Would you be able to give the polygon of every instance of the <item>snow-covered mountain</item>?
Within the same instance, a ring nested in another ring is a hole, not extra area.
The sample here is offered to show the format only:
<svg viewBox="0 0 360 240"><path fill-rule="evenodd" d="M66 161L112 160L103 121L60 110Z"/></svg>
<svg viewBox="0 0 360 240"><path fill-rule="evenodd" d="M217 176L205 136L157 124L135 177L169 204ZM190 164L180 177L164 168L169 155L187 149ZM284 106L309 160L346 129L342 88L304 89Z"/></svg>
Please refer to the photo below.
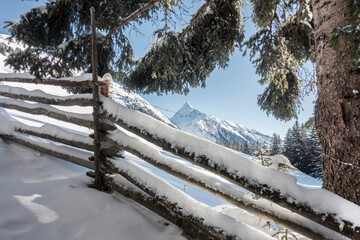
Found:
<svg viewBox="0 0 360 240"><path fill-rule="evenodd" d="M123 105L131 109L137 110L153 117L171 126L176 128L176 126L163 114L140 96L130 91L126 91L118 84L114 82L113 91L113 96L114 100ZM11 53L20 49L24 49L23 44L15 41L10 41L8 35L0 34L0 73L12 73L13 71L9 66L5 66L4 61L6 59L7 55Z"/></svg>
<svg viewBox="0 0 360 240"><path fill-rule="evenodd" d="M233 123L229 121L219 119L215 117L203 113L191 106L189 102L186 102L183 106L170 120L177 125L181 130L217 143L223 145L227 143L236 143L241 144L246 141L249 143L255 143L257 142L262 145L270 145L271 137L270 137L255 130L250 130L242 125Z"/></svg>
<svg viewBox="0 0 360 240"><path fill-rule="evenodd" d="M130 91L125 91L119 84L115 83L114 83L113 90L113 99L122 105L127 107L127 108L139 111L151 116L175 128L177 128L165 115L155 108L152 105L137 94Z"/></svg>

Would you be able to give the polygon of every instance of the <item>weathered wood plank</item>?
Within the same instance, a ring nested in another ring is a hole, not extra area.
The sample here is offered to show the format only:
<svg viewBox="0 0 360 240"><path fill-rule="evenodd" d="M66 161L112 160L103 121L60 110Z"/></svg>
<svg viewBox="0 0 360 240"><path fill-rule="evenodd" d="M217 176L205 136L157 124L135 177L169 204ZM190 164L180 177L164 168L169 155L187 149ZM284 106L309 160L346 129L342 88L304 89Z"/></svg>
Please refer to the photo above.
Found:
<svg viewBox="0 0 360 240"><path fill-rule="evenodd" d="M209 185L209 182L204 182L199 178L194 177L190 176L185 172L178 169L174 170L171 166L162 163L157 159L155 159L137 150L127 146L124 146L111 139L107 137L107 141L115 145L119 145L123 150L132 154L142 159L152 165L188 183L212 194L222 199L227 202L252 213L262 218L273 222L279 225L287 228L312 239L326 239L326 237L322 235L310 228L308 228L294 221L289 220L288 216L283 216L280 212L276 212L275 208L267 208L264 206L261 207L256 204L255 201L248 201L234 196L231 192L227 192L224 188L220 189L210 187L219 184L214 182L214 183Z"/></svg>
<svg viewBox="0 0 360 240"><path fill-rule="evenodd" d="M37 131L32 130L24 128L16 127L15 131L19 132L34 136L46 139L64 144L78 148L90 151L93 151L93 145L91 144L81 142L58 137L54 135L45 133L40 133Z"/></svg>
<svg viewBox="0 0 360 240"><path fill-rule="evenodd" d="M23 139L16 136L8 135L0 135L7 139L18 143L36 150L44 153L64 160L84 167L94 170L94 164L91 162L87 160L61 152L59 152L54 150L48 149L32 141Z"/></svg>
<svg viewBox="0 0 360 240"><path fill-rule="evenodd" d="M173 154L181 157L195 164L226 179L231 182L256 194L278 205L313 221L338 233L353 239L360 238L360 227L353 228L353 224L345 220L341 220L344 222L344 227L341 231L339 227L339 223L335 215L330 213L317 213L310 206L303 204L299 204L295 201L291 203L287 201L286 197L282 195L280 191L272 189L266 185L256 183L244 177L237 176L228 172L220 166L211 164L209 159L205 156L196 156L183 148L170 143L165 140L158 137L151 133L146 131L146 129L140 129L130 125L121 119L116 117L109 113L105 112L102 116L117 124L121 127L156 145Z"/></svg>
<svg viewBox="0 0 360 240"><path fill-rule="evenodd" d="M2 107L19 111L35 115L42 115L46 116L62 121L93 129L94 126L91 114L79 114L62 111L50 106L38 104L31 104L23 102L19 100L14 100L0 99L0 107ZM99 122L102 130L107 131L115 130L116 126L111 122L107 120L103 120Z"/></svg>
<svg viewBox="0 0 360 240"><path fill-rule="evenodd" d="M47 85L60 86L67 87L88 88L92 88L93 86L92 80L76 81L72 81L61 79L54 79L48 78L50 79L29 78L17 77L12 77L11 74L8 78L5 74L1 74L0 77L0 82L14 82L23 83L40 84ZM105 85L105 83L103 82L99 82L99 85Z"/></svg>
<svg viewBox="0 0 360 240"><path fill-rule="evenodd" d="M171 210L161 203L155 198L140 192L124 186L115 182L112 176L106 174L105 179L105 183L106 187L111 189L130 199L131 199L144 207L155 213L184 230L184 232L191 236L184 236L190 239L202 239L206 240L211 239L221 239L217 235L212 233L212 231L208 231L205 227L198 224L198 223L177 214Z"/></svg>
<svg viewBox="0 0 360 240"><path fill-rule="evenodd" d="M0 96L16 99L29 101L36 102L44 104L53 105L68 106L72 106L76 105L81 106L91 106L93 105L93 101L92 99L84 98L71 98L67 99L61 98L53 98L52 94L48 96L50 97L41 97L22 94L17 94L6 92L0 91Z"/></svg>
<svg viewBox="0 0 360 240"><path fill-rule="evenodd" d="M181 219L187 222L180 222L179 227L188 232L192 235L195 235L196 239L201 239L205 240L212 239L237 239L236 236L231 235L226 233L221 229L217 227L207 225L200 220L193 216L189 215L184 215L182 211L178 208L176 204L168 201L164 196L159 196L155 193L153 189L148 188L144 185L139 182L129 174L123 171L116 169L116 167L111 167L115 171L119 171L119 174L131 183L140 189L151 197L153 199L150 202L155 202L154 206L151 210L168 220L176 223L178 222L173 220ZM112 189L116 188L114 181L111 187ZM174 213L167 217L166 214L169 214L169 210ZM108 160L107 165L112 165ZM143 203L149 202L145 200ZM149 206L148 203L145 207ZM144 196L140 196L141 199Z"/></svg>
<svg viewBox="0 0 360 240"><path fill-rule="evenodd" d="M16 102L4 102L0 100L0 107L2 107L19 111L35 115L42 115L66 122L72 123L78 125L89 128L93 128L93 122L86 119L89 119L88 115L83 115L83 118L79 113L77 118L75 113L71 113L72 116L69 115L71 114L64 111L61 111L54 108L49 107L45 108L38 106L36 106L33 108L28 107L25 105L16 104Z"/></svg>
<svg viewBox="0 0 360 240"><path fill-rule="evenodd" d="M99 98L98 75L97 49L95 18L95 8L91 6L90 10L91 24L91 32L92 54L92 67L93 97L94 102L93 107L93 118L94 140L93 138L94 146L94 152L95 174L95 187L102 191L104 187L103 179L104 175L103 171L101 167L102 163L102 158L100 157L101 153L100 154L101 142L100 135L99 108Z"/></svg>

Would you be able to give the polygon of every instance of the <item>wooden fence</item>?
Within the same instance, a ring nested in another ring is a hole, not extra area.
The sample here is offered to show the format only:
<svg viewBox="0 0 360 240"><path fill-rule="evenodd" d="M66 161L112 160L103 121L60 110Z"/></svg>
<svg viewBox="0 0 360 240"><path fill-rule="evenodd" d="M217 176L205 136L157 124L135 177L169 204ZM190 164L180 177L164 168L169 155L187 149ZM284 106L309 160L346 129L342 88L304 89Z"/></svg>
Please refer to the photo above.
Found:
<svg viewBox="0 0 360 240"><path fill-rule="evenodd" d="M335 238L342 235L354 239L360 239L359 227L354 227L352 222L342 219L333 212L320 212L310 203L297 200L295 196L288 196L280 189L276 189L270 185L265 184L233 171L215 154L209 156L195 147L207 145L216 150L233 155L232 151L198 138L189 135L141 113L127 109L109 98L111 81L99 81L100 89L106 96L100 96L99 102L93 100L93 96L89 94L82 94L65 97L61 97L4 85L0 85L0 95L7 98L0 98L0 107L37 115L45 115L63 121L89 128L94 129L94 118L99 117L99 135L101 140L99 148L98 170L96 167L93 154L96 150L94 143L94 134L86 136L70 132L53 125L49 124L39 128L28 126L19 122L12 122L13 131L5 133L0 133L3 137L48 154L96 171L87 174L94 177L97 173L101 179L101 188L114 190L135 201L180 227L190 236L200 239L239 239L243 237L232 232L224 224L219 226L218 222L204 219L186 204L181 205L172 195L180 193L171 193L171 188L162 180L156 178L139 167L125 160L121 160L124 150L144 160L150 164L182 180L214 195L234 205L258 216L313 239L322 239ZM8 75L0 74L0 81L82 87L87 88L93 86L92 75L85 75L79 78L48 79L44 80L12 74ZM164 150L218 175L236 185L261 196L260 200L252 199L240 191L212 179L205 174L163 155L150 144L154 144ZM100 110L99 116L95 114L78 114L62 111L49 105L70 106L92 106L97 105ZM44 144L31 140L27 135L38 137L73 147L71 151L63 149L57 145ZM195 148L191 150L184 142L190 139ZM244 227L241 223L236 223L240 229ZM201 208L195 201L194 206ZM244 160L238 155L239 161ZM29 103L24 101L30 101L35 103ZM138 136L132 136L129 132ZM165 190L158 186L163 186ZM242 231L251 231L246 229Z"/></svg>

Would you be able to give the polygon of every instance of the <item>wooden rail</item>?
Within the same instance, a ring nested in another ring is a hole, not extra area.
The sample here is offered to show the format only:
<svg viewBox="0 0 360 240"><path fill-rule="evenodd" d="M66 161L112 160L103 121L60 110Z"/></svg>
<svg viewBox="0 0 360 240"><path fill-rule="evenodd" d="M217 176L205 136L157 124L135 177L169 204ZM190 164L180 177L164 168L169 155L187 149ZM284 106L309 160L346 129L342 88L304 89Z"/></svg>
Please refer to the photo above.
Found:
<svg viewBox="0 0 360 240"><path fill-rule="evenodd" d="M140 141L137 142L138 148L136 149L120 143L108 137L105 139L112 144L120 146L123 150L132 154L154 166L196 187L212 194L229 203L254 214L266 220L271 221L281 226L285 227L305 236L315 239L326 239L326 237L316 231L316 228L305 227L299 223L299 219L291 219L291 211L285 213L275 206L271 206L270 204L259 206L258 201L250 198L243 193L225 185L222 185L203 174L203 173L195 171L192 175L189 175L189 169L186 171L182 171L181 167L175 168L171 165L166 163L166 161L162 161L161 158L167 158L159 154L157 158L154 158L154 153L150 155L146 154L142 149L146 149L150 146ZM203 180L204 178L208 180L205 183ZM129 135L126 139L131 138Z"/></svg>
<svg viewBox="0 0 360 240"><path fill-rule="evenodd" d="M57 148L51 149L49 143L46 144L46 147L34 141L29 138L24 138L23 136L15 135L9 135L3 134L2 136L9 140L13 141L36 150L55 157L62 159L67 161L90 169L94 169L94 163L90 161L86 158L82 158L75 155L74 156L75 150L73 150L69 152L70 149L65 149L61 151ZM83 152L78 152L79 154L83 154Z"/></svg>
<svg viewBox="0 0 360 240"><path fill-rule="evenodd" d="M77 105L80 106L93 106L94 102L90 94L81 94L70 96L60 97L48 94L38 90L36 91L27 91L22 88L5 86L3 85L0 89L0 96L2 96L14 99L29 101L50 105L71 106Z"/></svg>
<svg viewBox="0 0 360 240"><path fill-rule="evenodd" d="M54 79L52 78L42 78L44 79L37 78L28 74L6 74L2 73L1 75L0 73L0 82L12 82L23 83L38 84L49 85L65 87L89 88L92 88L93 85L92 78L91 74L87 74L83 75L79 78L74 77ZM99 86L107 84L104 82L100 81Z"/></svg>
<svg viewBox="0 0 360 240"><path fill-rule="evenodd" d="M278 205L315 222L320 225L330 229L340 234L348 237L352 239L360 238L360 227L353 227L353 223L342 219L344 225L342 229L339 226L339 221L333 213L319 213L314 211L310 206L303 203L297 203L296 201L290 202L287 199L280 191L273 189L266 185L260 184L244 177L229 172L220 165L212 163L206 156L200 156L187 151L182 147L173 142L170 142L149 131L145 128L139 128L118 116L115 116L111 113L104 111L102 117L112 121L126 130L131 132L153 144L157 145L166 151L189 161L196 165L216 174L239 186L248 190ZM301 226L297 223L286 220L278 216L272 214L271 218L265 211L259 211L259 207L254 207L250 211L262 217L267 216L268 219L276 219L276 221L282 225L300 232L306 236L314 238L326 239L326 236L322 236L316 229L312 230L311 228ZM154 160L148 158L139 152L133 150L125 146L121 147L144 159L150 163ZM240 206L247 203L238 202L237 206ZM248 205L243 209L252 208L252 205ZM169 167L165 166L162 166L163 170ZM225 200L230 201L225 196ZM158 161L155 165L159 166ZM165 128L163 131L167 131ZM192 184L197 184L193 182ZM214 191L210 189L209 191Z"/></svg>
<svg viewBox="0 0 360 240"><path fill-rule="evenodd" d="M17 122L13 124L13 133L1 134L6 138L45 153L93 170L100 171L104 187L112 189L137 202L180 227L192 237L200 239L234 239L238 237L229 233L221 227L204 223L201 217L187 214L166 196L159 196L153 188L145 184L132 174L118 167L112 157L120 158L124 156L121 151L128 152L142 159L156 167L176 177L216 196L242 209L313 239L328 239L326 228L353 239L357 239L360 235L358 227L353 228L351 223L343 220L344 228L340 231L338 221L332 213L317 213L308 205L294 202L288 202L281 192L242 176L229 172L220 164L215 164L205 155L194 154L175 142L171 142L164 138L145 128L141 128L127 119L109 112L104 103L99 121L101 142L99 149L99 157L105 162L97 167L95 166L93 153L96 148L91 137L84 136L72 133L50 124L39 128L31 127ZM93 116L89 114L77 114L64 111L48 105L73 106L71 105L88 106L95 104L100 104L88 95L77 95L65 97L60 97L37 91L33 91L0 85L0 95L8 98L0 98L0 107L16 110L31 114L48 116L63 121L93 129L94 125ZM149 145L121 131L118 127L125 129L145 140L160 147L166 151L178 156L222 177L239 186L259 195L264 198L260 201L251 199L242 193L213 180L201 173L190 169L181 163L176 165L173 160L158 153ZM41 144L24 135L29 135L59 143L77 148L68 152L60 147L49 144ZM116 181L120 176L130 182L133 188L128 188ZM11 81L40 83L34 79L12 78ZM307 219L314 220L313 224L306 223ZM104 87L100 91L111 93ZM85 81L82 86L87 87L89 83ZM127 143L137 141L135 146ZM51 84L46 81L39 81L44 84ZM115 136L121 134L120 140ZM7 79L2 79L0 73L0 82ZM74 86L80 86L78 81ZM36 103L28 103L24 101L31 101ZM52 84L56 80L49 80ZM277 204L272 206L269 202ZM170 129L164 128L163 132ZM107 89L112 89L108 85ZM6 99L12 98L17 100Z"/></svg>

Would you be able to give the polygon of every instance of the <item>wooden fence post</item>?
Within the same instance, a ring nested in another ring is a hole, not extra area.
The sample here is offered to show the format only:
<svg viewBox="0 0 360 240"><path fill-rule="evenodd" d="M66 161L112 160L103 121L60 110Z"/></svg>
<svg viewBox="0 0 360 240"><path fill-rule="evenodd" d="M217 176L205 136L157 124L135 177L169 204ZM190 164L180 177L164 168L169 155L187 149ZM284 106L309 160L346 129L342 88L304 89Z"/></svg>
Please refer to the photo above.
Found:
<svg viewBox="0 0 360 240"><path fill-rule="evenodd" d="M112 98L113 84L112 76L108 73L106 73L103 77L104 82L105 80L105 85L100 86L100 92L103 96L108 98Z"/></svg>
<svg viewBox="0 0 360 240"><path fill-rule="evenodd" d="M95 187L100 190L103 190L103 179L102 166L100 154L101 143L100 140L100 132L99 109L99 89L98 82L97 59L97 48L96 37L95 14L95 9L90 7L91 19L92 41L92 65L93 87L93 97L94 103L93 108L94 130L94 151L95 173Z"/></svg>

